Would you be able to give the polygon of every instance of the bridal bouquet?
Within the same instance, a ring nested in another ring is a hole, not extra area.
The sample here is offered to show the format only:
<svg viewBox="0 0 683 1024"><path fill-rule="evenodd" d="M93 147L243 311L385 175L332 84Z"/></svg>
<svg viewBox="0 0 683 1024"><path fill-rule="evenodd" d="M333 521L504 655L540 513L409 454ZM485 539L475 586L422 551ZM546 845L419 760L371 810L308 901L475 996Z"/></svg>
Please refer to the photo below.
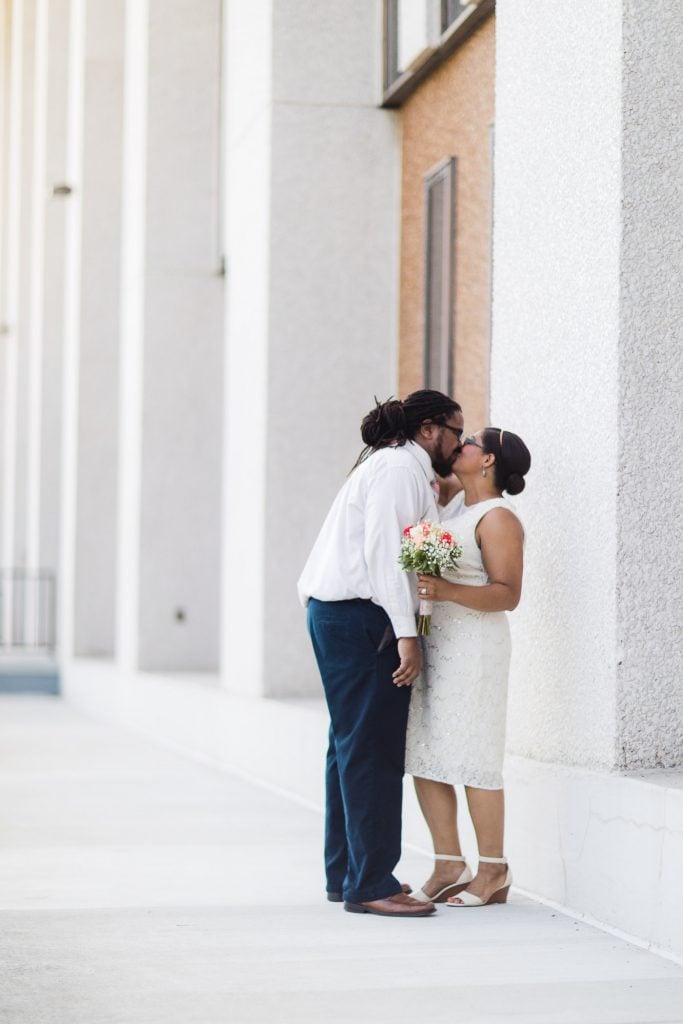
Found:
<svg viewBox="0 0 683 1024"><path fill-rule="evenodd" d="M404 529L399 561L404 571L413 571L440 577L443 570L453 570L457 568L457 561L462 555L462 548L449 532L436 523L424 522ZM431 615L433 602L421 599L418 620L418 635L429 635L431 630Z"/></svg>

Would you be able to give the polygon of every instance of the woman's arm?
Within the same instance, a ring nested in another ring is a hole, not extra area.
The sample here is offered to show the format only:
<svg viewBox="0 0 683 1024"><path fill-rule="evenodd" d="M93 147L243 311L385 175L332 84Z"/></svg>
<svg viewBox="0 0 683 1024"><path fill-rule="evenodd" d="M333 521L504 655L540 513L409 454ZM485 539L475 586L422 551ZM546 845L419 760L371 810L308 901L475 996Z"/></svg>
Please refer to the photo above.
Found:
<svg viewBox="0 0 683 1024"><path fill-rule="evenodd" d="M483 563L490 582L483 586L467 586L449 582L441 578L423 575L418 575L418 589L420 597L428 600L443 601L452 601L473 610L484 611L509 611L517 607L521 593L523 566L523 531L520 522L512 512L500 507L490 511L481 521L477 530L480 542Z"/></svg>

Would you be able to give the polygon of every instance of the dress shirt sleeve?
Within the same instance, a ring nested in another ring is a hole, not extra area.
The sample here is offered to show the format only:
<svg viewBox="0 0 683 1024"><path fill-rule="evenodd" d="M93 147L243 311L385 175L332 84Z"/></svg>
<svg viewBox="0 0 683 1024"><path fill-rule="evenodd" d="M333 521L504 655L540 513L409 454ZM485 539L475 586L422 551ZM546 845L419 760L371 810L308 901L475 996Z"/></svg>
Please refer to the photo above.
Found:
<svg viewBox="0 0 683 1024"><path fill-rule="evenodd" d="M417 635L415 613L416 607L415 584L411 574L404 571L398 564L403 530L419 521L424 505L424 497L421 493L420 482L409 468L402 466L389 468L386 473L372 482L366 498L364 552L373 597L388 614L396 637L411 637Z"/></svg>

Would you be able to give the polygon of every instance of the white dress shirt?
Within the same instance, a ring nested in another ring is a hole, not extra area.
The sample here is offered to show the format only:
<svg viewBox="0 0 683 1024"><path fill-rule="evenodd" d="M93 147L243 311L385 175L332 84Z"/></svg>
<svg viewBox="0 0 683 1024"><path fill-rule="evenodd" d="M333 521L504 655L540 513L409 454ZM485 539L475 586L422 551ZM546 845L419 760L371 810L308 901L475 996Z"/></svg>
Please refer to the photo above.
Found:
<svg viewBox="0 0 683 1024"><path fill-rule="evenodd" d="M415 614L418 606L415 576L402 570L398 562L403 529L422 521L439 521L432 481L434 477L430 456L421 446L411 441L402 446L383 448L373 453L351 474L338 494L323 525L298 583L299 598L305 607L310 597L323 601L337 601L357 598L370 599L387 611L396 637L416 636Z"/></svg>

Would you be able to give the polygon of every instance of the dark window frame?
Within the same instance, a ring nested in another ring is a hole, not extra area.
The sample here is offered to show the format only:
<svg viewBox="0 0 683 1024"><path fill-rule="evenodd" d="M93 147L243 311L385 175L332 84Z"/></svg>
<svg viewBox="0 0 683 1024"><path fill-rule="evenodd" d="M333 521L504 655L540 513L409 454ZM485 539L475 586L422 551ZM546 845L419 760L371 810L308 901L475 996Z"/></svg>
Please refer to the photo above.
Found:
<svg viewBox="0 0 683 1024"><path fill-rule="evenodd" d="M424 308L423 355L423 385L452 395L455 373L454 341L455 337L455 274L456 270L455 247L456 233L457 157L451 156L444 159L428 171L424 178ZM432 305L433 262L432 209L434 185L446 182L445 194L448 201L448 210L444 217L444 227L441 255L445 257L442 265L441 330L438 344L440 349L439 362L442 372L440 381L431 379L431 369L433 346L431 309Z"/></svg>
<svg viewBox="0 0 683 1024"><path fill-rule="evenodd" d="M476 4L469 4L443 30L440 38L434 46L425 50L418 61L409 70L399 71L398 64L398 5L401 0L384 0L383 9L384 24L383 45L383 97L381 106L387 108L399 107L431 73L453 53L495 10L495 0L481 0ZM444 24L445 11L448 15L448 0L442 0L441 15L442 28Z"/></svg>
<svg viewBox="0 0 683 1024"><path fill-rule="evenodd" d="M446 31L453 22L463 13L463 9L467 6L467 3L462 3L461 0L441 0L441 30L442 34Z"/></svg>

